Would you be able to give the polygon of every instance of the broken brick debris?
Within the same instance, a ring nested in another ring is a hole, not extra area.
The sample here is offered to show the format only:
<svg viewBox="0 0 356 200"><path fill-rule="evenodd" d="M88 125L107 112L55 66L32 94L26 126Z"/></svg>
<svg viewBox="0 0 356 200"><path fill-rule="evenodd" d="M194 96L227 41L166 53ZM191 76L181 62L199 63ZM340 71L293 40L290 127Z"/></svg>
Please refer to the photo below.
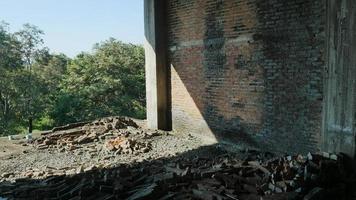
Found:
<svg viewBox="0 0 356 200"><path fill-rule="evenodd" d="M63 126L55 127L50 131L53 132L63 131L75 128L81 127L85 125L91 123L89 122L76 122L78 123L74 123L68 124ZM46 135L50 133L51 132L45 132L47 133L41 135Z"/></svg>
<svg viewBox="0 0 356 200"><path fill-rule="evenodd" d="M314 154L278 157L265 159L261 156L249 156L242 160L230 154L225 154L214 158L208 157L183 158L183 156L173 159L157 160L129 165L123 165L110 169L104 169L95 166L86 170L81 168L72 173L73 175L63 175L53 176L40 180L18 180L14 183L0 184L0 192L3 196L12 198L41 199L95 199L99 200L116 199L127 199L131 200L146 199L162 200L167 199L188 199L217 200L221 199L244 200L280 200L301 199L306 200L349 199L351 193L355 188L355 172L348 167L349 158L343 154L336 156L336 160L325 157L321 154ZM122 139L116 139L112 142L122 143ZM264 159L250 160L255 157Z"/></svg>
<svg viewBox="0 0 356 200"><path fill-rule="evenodd" d="M110 151L116 151L114 152L118 154L125 153L123 154L142 153L140 152L144 153L148 152L151 148L151 147L150 143L147 143L141 142L121 136L111 140L108 140L105 144L105 148Z"/></svg>
<svg viewBox="0 0 356 200"><path fill-rule="evenodd" d="M156 136L155 132L143 131L132 119L125 117L107 117L91 122L92 123L86 122L71 124L64 126L54 128L51 133L44 134L39 138L35 140L34 145L37 149L43 149L56 148L62 152L67 150L71 151L83 147L80 145L96 142L100 140L105 140L104 148L109 151L115 151L116 154L132 154L145 153L151 150L151 145L148 141L141 142L138 137L132 135L139 135L142 139L146 139L151 136Z"/></svg>

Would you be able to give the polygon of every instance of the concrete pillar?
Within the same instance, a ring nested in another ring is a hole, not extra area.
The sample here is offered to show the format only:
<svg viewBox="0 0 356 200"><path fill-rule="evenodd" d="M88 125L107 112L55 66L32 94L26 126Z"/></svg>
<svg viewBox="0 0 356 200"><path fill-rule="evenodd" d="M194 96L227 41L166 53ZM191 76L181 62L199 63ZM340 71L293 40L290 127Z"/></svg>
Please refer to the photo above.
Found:
<svg viewBox="0 0 356 200"><path fill-rule="evenodd" d="M322 147L322 151L335 152L342 152L347 154L356 158L356 73L356 0L328 0L327 3L327 53L327 70L324 79L324 109L322 137L323 142Z"/></svg>
<svg viewBox="0 0 356 200"><path fill-rule="evenodd" d="M166 13L165 4L165 0L144 0L145 34L145 42L146 74L146 85L147 107L147 112L148 128L154 129L171 130L171 115L169 103L169 96L168 72L169 74L167 59L166 60L167 52L167 32L165 18L166 20L165 11Z"/></svg>

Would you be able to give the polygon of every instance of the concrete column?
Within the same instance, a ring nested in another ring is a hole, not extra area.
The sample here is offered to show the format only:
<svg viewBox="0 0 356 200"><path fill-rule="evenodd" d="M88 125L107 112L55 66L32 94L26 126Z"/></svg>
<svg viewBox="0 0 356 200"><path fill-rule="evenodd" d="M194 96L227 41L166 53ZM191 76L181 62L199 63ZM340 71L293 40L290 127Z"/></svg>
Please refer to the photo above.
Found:
<svg viewBox="0 0 356 200"><path fill-rule="evenodd" d="M324 78L324 99L322 137L322 150L330 152L342 152L356 158L356 73L356 0L327 0L327 7L327 69Z"/></svg>
<svg viewBox="0 0 356 200"><path fill-rule="evenodd" d="M168 75L169 71L166 57L167 51L167 32L165 18L166 20L165 11L166 13L165 4L165 0L144 0L145 34L145 42L146 74L146 85L147 107L147 112L148 128L154 129L171 130L171 115L168 96L169 92Z"/></svg>

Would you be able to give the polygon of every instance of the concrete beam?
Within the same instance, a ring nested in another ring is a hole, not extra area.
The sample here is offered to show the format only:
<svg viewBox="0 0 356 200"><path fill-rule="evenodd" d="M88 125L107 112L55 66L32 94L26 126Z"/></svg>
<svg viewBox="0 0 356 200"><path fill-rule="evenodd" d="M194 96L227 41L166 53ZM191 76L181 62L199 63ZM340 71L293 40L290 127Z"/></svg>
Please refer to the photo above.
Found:
<svg viewBox="0 0 356 200"><path fill-rule="evenodd" d="M165 11L166 13L165 4L165 0L144 0L145 34L145 45L144 43L145 51L146 85L147 107L147 112L148 128L154 129L171 130L171 115L169 103L169 89L168 78L169 70L167 60L167 32L165 18L166 20Z"/></svg>

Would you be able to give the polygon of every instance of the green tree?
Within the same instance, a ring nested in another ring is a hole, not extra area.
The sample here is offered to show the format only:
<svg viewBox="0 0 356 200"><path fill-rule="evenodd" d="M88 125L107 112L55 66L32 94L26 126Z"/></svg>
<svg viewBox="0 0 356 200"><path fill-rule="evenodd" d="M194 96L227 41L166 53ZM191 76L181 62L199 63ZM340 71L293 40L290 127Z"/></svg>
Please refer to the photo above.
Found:
<svg viewBox="0 0 356 200"><path fill-rule="evenodd" d="M144 58L144 52L142 47L137 45L125 44L112 38L94 46L93 54L82 53L70 62L67 74L62 83L62 96L59 100L64 100L73 108L70 110L57 110L54 116L57 122L62 122L86 120L111 115L123 115L141 118L145 118L145 99ZM57 108L62 106L63 102L57 101ZM75 115L71 110L76 110Z"/></svg>
<svg viewBox="0 0 356 200"><path fill-rule="evenodd" d="M18 70L22 67L22 62L20 48L20 43L12 34L8 32L8 26L5 22L1 22L0 25L0 87L0 132L7 134L10 126L12 126L14 117L14 113L15 105L14 100L17 96L16 87L13 82L14 72Z"/></svg>
<svg viewBox="0 0 356 200"><path fill-rule="evenodd" d="M44 107L39 111L40 116L34 121L34 127L37 129L47 129L51 127L55 124L54 119L51 118L50 114L56 112L56 110L66 109L58 105L61 108L55 108L55 102L59 102L64 98L60 96L60 84L65 74L67 69L67 65L69 64L70 60L66 55L62 54L50 54L47 48L42 50L43 51L38 52L33 67L36 77L40 78L42 82L41 83L45 86L41 91L41 105ZM59 117L62 113L56 113ZM65 107L67 102L63 102ZM57 124L62 124L62 122L58 122Z"/></svg>
<svg viewBox="0 0 356 200"><path fill-rule="evenodd" d="M26 121L34 116L38 116L39 111L40 113L43 105L41 102L43 98L38 98L34 99L34 97L40 97L46 87L40 77L33 73L32 68L34 57L40 52L38 47L42 42L41 36L42 32L35 27L27 24L22 30L16 33L10 33L8 30L8 24L2 22L0 25L0 87L0 133L7 134L17 133L22 127L26 126Z"/></svg>
<svg viewBox="0 0 356 200"><path fill-rule="evenodd" d="M25 24L21 31L14 33L9 32L8 24L1 22L0 29L0 134L16 134L23 131L28 125L31 132L32 120L35 129L46 129L56 125L62 125L66 123L93 119L110 115L123 115L140 118L145 118L145 96L144 53L142 46L130 44L125 44L112 38L94 46L92 53L82 53L72 60L63 54L52 54L48 48L42 48L43 42L42 38L43 32L35 26Z"/></svg>
<svg viewBox="0 0 356 200"><path fill-rule="evenodd" d="M43 38L42 40L43 31L37 27L29 24L24 24L23 29L14 34L21 43L21 52L23 60L24 61L26 70L29 72L27 78L28 79L27 84L28 88L25 92L25 100L27 104L26 114L28 119L28 127L29 133L32 133L33 125L33 119L37 113L36 112L34 101L36 101L35 97L38 96L37 93L39 91L35 84L32 83L34 78L32 73L33 63L36 56L40 51L39 46L43 44Z"/></svg>

